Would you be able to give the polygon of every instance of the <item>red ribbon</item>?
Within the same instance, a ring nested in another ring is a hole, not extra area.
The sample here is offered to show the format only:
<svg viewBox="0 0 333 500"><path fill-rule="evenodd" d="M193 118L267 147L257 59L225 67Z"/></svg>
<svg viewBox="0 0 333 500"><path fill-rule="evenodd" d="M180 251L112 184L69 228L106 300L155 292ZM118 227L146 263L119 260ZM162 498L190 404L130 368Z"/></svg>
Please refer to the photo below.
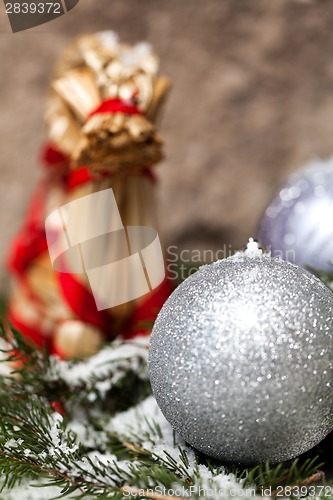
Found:
<svg viewBox="0 0 333 500"><path fill-rule="evenodd" d="M41 161L44 166L48 169L54 167L64 166L68 167L69 159L65 153L61 151L54 145L50 143L46 143L41 152Z"/></svg>
<svg viewBox="0 0 333 500"><path fill-rule="evenodd" d="M84 184L94 181L94 177L93 176L87 167L83 166L76 169L71 172L70 173L67 178L66 184L66 188L70 191L74 190L77 187Z"/></svg>
<svg viewBox="0 0 333 500"><path fill-rule="evenodd" d="M130 102L127 102L121 99L117 98L111 98L105 100L94 110L89 114L90 117L98 114L115 113L120 113L132 115L143 115L143 112L134 104Z"/></svg>
<svg viewBox="0 0 333 500"><path fill-rule="evenodd" d="M43 222L45 222L40 218L43 217L46 200L46 195L47 183L41 182L37 188L32 199L24 224L18 235L14 239L12 244L8 261L8 267L13 271L20 275L24 273L26 269L34 259L47 250L47 244Z"/></svg>
<svg viewBox="0 0 333 500"><path fill-rule="evenodd" d="M76 276L69 273L57 273L60 286L64 297L70 307L80 320L93 325L98 328L106 334L110 334L110 321L111 315L106 310L98 311L92 293L79 281L74 277Z"/></svg>
<svg viewBox="0 0 333 500"><path fill-rule="evenodd" d="M29 327L26 323L21 321L11 310L7 315L7 319L8 323L12 325L16 329L26 337L32 340L35 345L41 349L46 348L50 354L56 354L52 345L52 339L47 337L40 331L38 327Z"/></svg>

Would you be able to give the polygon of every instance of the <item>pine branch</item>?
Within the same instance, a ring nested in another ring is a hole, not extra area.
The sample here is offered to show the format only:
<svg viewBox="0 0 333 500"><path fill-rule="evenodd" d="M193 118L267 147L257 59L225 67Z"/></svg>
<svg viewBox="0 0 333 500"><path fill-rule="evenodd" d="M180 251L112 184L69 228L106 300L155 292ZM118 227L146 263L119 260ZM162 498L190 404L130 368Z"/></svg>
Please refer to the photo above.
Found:
<svg viewBox="0 0 333 500"><path fill-rule="evenodd" d="M134 406L131 394L137 390L131 378L129 384L129 395L122 392L127 379L134 375L141 385L147 384L146 358L147 350L145 346L118 343L86 361L67 363L37 351L23 339L19 333L2 333L9 345L4 354L6 359L16 363L23 358L24 364L17 367L17 377L1 377L0 382L0 468L5 478L2 489L13 488L22 481L42 481L44 485L60 488L62 497L77 495L81 498L126 498L129 494L156 500L170 500L168 490L173 491L177 488L193 498L198 498L200 490L224 490L224 496L228 497L232 489L254 488L260 497L265 486L270 485L274 494L277 487L284 484L293 488L321 478L323 474L317 471L322 466L317 458L303 462L297 459L289 463L272 467L268 464L244 470L226 466L196 452L174 433L160 414L153 416L157 407L154 398L143 401L139 406L111 418L107 405L103 405L112 390L118 406L119 400L124 408ZM61 399L67 412L65 418L54 412L50 402ZM72 394L81 390L81 395Z"/></svg>
<svg viewBox="0 0 333 500"><path fill-rule="evenodd" d="M313 480L319 481L323 479L324 473L319 469L323 467L324 463L319 461L319 457L305 459L305 461L301 462L299 457L291 461L285 463L281 463L273 467L268 463L255 467L249 472L245 472L245 477L244 486L252 485L255 484L257 491L262 492L266 487L271 487L272 491L272 496L278 486L286 485L292 488L301 484L309 482L309 478L313 478Z"/></svg>
<svg viewBox="0 0 333 500"><path fill-rule="evenodd" d="M80 445L76 443L75 437L71 432L67 432L65 424L60 415L51 412L50 408L44 405L42 400L31 397L28 403L21 401L11 401L10 395L0 394L1 429L0 448L0 470L6 477L3 488L12 488L26 477L41 477L48 478L49 484L63 487L62 493L67 495L79 490L82 496L95 495L109 495L122 492L133 484L140 488L153 488L160 480L169 487L175 482L181 482L180 476L183 471L171 460L159 459L147 450L145 455L148 461L136 462L136 454L129 453L129 467L124 469L113 460L105 464L98 458L92 459L87 455L82 454ZM167 463L168 468L164 467Z"/></svg>
<svg viewBox="0 0 333 500"><path fill-rule="evenodd" d="M147 373L147 365L148 343L115 342L107 346L95 356L88 360L62 361L57 358L39 350L15 329L8 331L0 323L0 336L9 347L0 350L3 354L2 362L11 363L13 375L18 375L18 380L16 394L20 393L24 397L23 387L28 389L37 396L64 407L69 415L83 406L88 418L91 409L94 413L98 409L112 415L118 411L122 411L144 399L151 391ZM11 380L6 379L7 384L15 390Z"/></svg>

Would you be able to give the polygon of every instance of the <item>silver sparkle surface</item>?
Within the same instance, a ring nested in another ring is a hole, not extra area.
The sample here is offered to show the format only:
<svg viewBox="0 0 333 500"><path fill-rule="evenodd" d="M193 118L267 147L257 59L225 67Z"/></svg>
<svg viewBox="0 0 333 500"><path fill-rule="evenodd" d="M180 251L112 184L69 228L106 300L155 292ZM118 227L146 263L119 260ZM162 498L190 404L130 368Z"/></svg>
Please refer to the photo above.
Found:
<svg viewBox="0 0 333 500"><path fill-rule="evenodd" d="M333 158L326 160L317 160L312 162L305 167L290 175L286 181L276 194L266 210L259 227L258 238L271 252L273 256L281 257L286 260L304 267L309 266L320 270L333 271L331 263L333 259Z"/></svg>
<svg viewBox="0 0 333 500"><path fill-rule="evenodd" d="M290 459L310 449L324 438L333 428L333 294L319 280L302 269L284 261L272 258L267 255L252 257L239 253L234 256L203 267L179 286L166 302L157 319L152 333L149 357L149 368L152 388L157 401L166 418L177 432L191 445L205 454L226 461L247 465L263 462L268 459L273 463Z"/></svg>

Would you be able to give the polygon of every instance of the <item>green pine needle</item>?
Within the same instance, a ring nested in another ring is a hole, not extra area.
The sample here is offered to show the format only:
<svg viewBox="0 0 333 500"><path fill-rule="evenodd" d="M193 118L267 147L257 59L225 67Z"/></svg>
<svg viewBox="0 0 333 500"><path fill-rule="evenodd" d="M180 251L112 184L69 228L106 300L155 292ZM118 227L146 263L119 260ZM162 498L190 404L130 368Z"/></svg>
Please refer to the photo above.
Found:
<svg viewBox="0 0 333 500"><path fill-rule="evenodd" d="M15 363L25 361L15 369L15 375L0 377L0 470L4 479L2 485L3 494L22 483L30 483L57 487L61 498L80 498L123 499L131 492L131 498L137 492L138 496L146 497L142 490L146 491L149 498L159 498L147 492L160 485L167 489L184 488L208 484L202 473L202 465L211 473L210 485L221 474L232 474L243 488L255 488L259 497L268 486L273 496L277 494L277 488L291 488L284 491L289 497L301 486L324 480L321 470L323 464L319 457L297 459L273 466L268 463L247 469L225 465L193 451L188 447L178 444L174 434L174 454L167 449L158 453L147 448L145 442L154 445L163 443L163 432L159 424L148 416L142 418L143 432L139 435L130 431L125 435L105 429L111 414L128 408L145 398L149 392L145 360L139 356L134 367L131 362L116 356L106 371L106 381L117 373L116 382L105 396L90 402L92 392L97 398L96 386L103 381L103 377L89 377L73 389L67 382L60 367L61 362L39 351L15 330L9 332L0 326L0 336L9 346L2 350L4 361ZM70 430L71 422L78 414L82 425L89 433L92 444L80 443L74 432ZM96 457L92 460L89 453L93 450L112 455L112 460L105 462ZM64 420L53 410L53 402L61 402L66 412ZM78 360L64 364L69 369L83 362ZM190 460L189 453L196 458Z"/></svg>

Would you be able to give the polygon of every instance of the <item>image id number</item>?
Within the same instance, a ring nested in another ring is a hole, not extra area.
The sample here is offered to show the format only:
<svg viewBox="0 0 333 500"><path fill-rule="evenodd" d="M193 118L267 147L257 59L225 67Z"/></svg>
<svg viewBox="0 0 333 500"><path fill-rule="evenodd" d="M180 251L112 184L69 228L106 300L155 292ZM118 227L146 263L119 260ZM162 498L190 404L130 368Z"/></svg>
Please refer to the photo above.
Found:
<svg viewBox="0 0 333 500"><path fill-rule="evenodd" d="M6 13L9 14L61 14L61 5L59 2L33 3L22 3L14 2L16 3L6 2Z"/></svg>

